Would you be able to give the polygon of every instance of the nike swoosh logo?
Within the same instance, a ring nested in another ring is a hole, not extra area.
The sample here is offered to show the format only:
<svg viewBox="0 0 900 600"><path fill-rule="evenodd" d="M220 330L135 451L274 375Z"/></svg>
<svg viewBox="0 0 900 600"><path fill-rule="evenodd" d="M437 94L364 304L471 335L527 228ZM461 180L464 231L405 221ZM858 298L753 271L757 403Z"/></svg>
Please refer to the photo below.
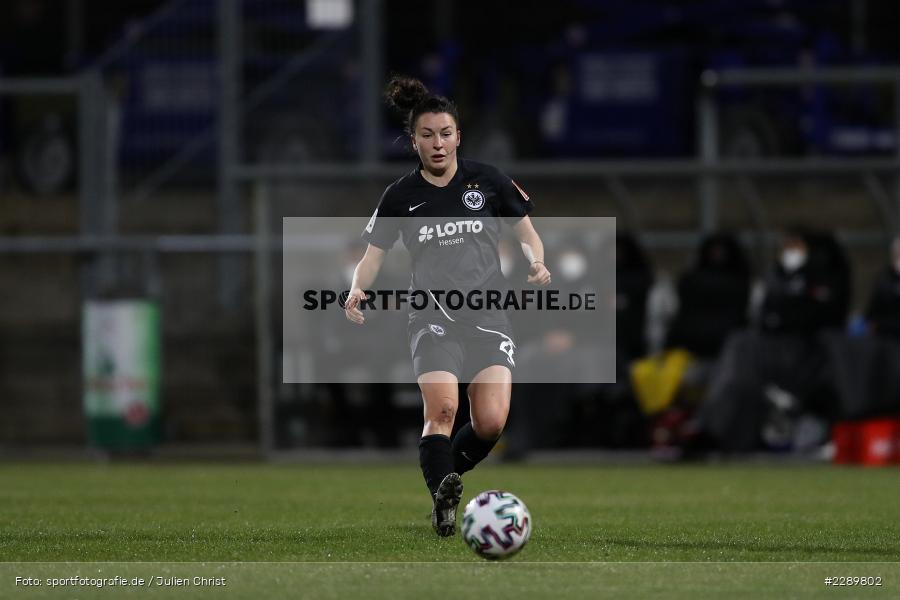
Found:
<svg viewBox="0 0 900 600"><path fill-rule="evenodd" d="M410 206L408 209L409 212L411 212L423 205L427 203L427 202L428 201L424 202L415 206Z"/></svg>

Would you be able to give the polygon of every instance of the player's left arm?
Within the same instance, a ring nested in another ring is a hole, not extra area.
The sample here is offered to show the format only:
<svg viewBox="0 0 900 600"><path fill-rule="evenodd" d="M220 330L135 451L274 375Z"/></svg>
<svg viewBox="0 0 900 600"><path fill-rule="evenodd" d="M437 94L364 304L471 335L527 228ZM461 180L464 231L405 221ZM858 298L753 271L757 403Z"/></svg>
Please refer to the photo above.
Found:
<svg viewBox="0 0 900 600"><path fill-rule="evenodd" d="M527 214L512 227L521 245L522 250L530 265L530 272L527 282L539 286L547 286L551 280L551 275L544 262L544 247L541 239Z"/></svg>

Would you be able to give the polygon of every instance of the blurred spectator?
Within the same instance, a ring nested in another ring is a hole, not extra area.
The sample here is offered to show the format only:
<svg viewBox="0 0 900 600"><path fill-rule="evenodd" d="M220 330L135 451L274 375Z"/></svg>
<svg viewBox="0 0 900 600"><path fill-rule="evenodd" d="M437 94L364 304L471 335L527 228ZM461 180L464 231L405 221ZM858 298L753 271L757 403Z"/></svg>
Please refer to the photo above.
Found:
<svg viewBox="0 0 900 600"><path fill-rule="evenodd" d="M783 240L779 263L766 281L760 326L766 332L795 334L808 336L824 329L843 328L849 310L850 294L850 271L845 252L832 234L811 232L798 228L788 230Z"/></svg>
<svg viewBox="0 0 900 600"><path fill-rule="evenodd" d="M895 238L892 244L890 255L891 262L876 279L865 315L869 330L876 335L892 338L900 338L900 238Z"/></svg>
<svg viewBox="0 0 900 600"><path fill-rule="evenodd" d="M837 398L835 413L836 419L856 419L900 415L900 333L900 238L894 240L890 250L890 262L874 283L865 317L868 328L874 335L870 336L830 334L822 336L828 359L828 368L834 382Z"/></svg>
<svg viewBox="0 0 900 600"><path fill-rule="evenodd" d="M735 237L728 234L713 234L702 240L693 266L681 275L678 282L678 311L670 327L665 344L667 348L684 348L696 356L707 359L716 357L730 333L746 325L751 279L750 267L743 249Z"/></svg>
<svg viewBox="0 0 900 600"><path fill-rule="evenodd" d="M810 233L811 243L811 260L814 273L821 273L818 291L829 296L822 303L822 324L824 329L841 330L846 326L852 298L852 282L850 261L844 248L833 234L829 233Z"/></svg>
<svg viewBox="0 0 900 600"><path fill-rule="evenodd" d="M652 440L655 452L661 457L675 456L694 433L691 417L705 396L714 363L728 335L746 325L751 281L750 268L744 251L737 239L730 234L713 234L702 239L693 265L680 276L678 283L678 309L667 334L663 352L635 363L632 367L635 391L642 409L649 416L653 416Z"/></svg>
<svg viewBox="0 0 900 600"><path fill-rule="evenodd" d="M615 303L616 313L616 327L618 351L626 362L646 354L646 313L647 299L654 280L653 272L646 254L633 234L623 233L616 236L616 299Z"/></svg>
<svg viewBox="0 0 900 600"><path fill-rule="evenodd" d="M653 267L647 254L633 233L623 232L616 235L615 246L616 288L615 293L616 335L616 383L604 386L594 406L596 412L591 420L596 428L596 436L600 442L613 447L646 445L647 422L638 404L630 375L635 361L645 356L648 351L648 308L655 279Z"/></svg>
<svg viewBox="0 0 900 600"><path fill-rule="evenodd" d="M778 263L767 280L759 330L741 332L729 337L712 379L708 396L699 414L700 427L721 448L728 451L750 451L763 447L774 449L808 449L823 441L826 433L820 419L833 416L834 386L826 365L827 354L821 333L843 327L849 305L849 267L843 250L833 235L810 232L794 228L787 231L783 239Z"/></svg>

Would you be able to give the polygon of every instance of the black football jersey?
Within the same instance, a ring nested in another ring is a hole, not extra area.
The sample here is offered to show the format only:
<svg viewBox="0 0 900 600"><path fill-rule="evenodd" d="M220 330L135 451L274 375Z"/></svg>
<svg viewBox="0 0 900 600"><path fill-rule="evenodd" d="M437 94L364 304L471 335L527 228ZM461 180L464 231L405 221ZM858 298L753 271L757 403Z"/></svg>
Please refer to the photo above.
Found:
<svg viewBox="0 0 900 600"><path fill-rule="evenodd" d="M493 166L459 158L457 172L446 187L434 186L421 175L422 164L387 187L362 236L368 243L388 251L399 237L412 257L411 290L441 290L445 293L455 289L465 294L473 290L506 289L506 283L501 273L498 246L503 223L513 225L532 211L532 202L522 189L510 178ZM442 305L444 317L478 325L505 320L505 316L486 311L451 310Z"/></svg>

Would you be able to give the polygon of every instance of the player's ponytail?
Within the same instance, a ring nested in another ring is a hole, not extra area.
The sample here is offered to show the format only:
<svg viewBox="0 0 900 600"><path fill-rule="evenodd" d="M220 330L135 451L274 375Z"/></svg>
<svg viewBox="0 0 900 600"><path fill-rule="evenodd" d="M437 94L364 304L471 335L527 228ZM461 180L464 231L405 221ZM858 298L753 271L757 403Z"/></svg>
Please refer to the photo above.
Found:
<svg viewBox="0 0 900 600"><path fill-rule="evenodd" d="M452 101L442 96L431 94L423 83L416 78L394 75L387 84L385 90L385 99L388 106L404 119L407 135L413 135L417 118L422 114L427 112L438 113L449 113L459 127L459 118L457 108Z"/></svg>
<svg viewBox="0 0 900 600"><path fill-rule="evenodd" d="M391 78L386 87L385 92L385 96L388 106L404 118L421 102L429 96L429 92L425 85L419 80L415 78L396 75Z"/></svg>

